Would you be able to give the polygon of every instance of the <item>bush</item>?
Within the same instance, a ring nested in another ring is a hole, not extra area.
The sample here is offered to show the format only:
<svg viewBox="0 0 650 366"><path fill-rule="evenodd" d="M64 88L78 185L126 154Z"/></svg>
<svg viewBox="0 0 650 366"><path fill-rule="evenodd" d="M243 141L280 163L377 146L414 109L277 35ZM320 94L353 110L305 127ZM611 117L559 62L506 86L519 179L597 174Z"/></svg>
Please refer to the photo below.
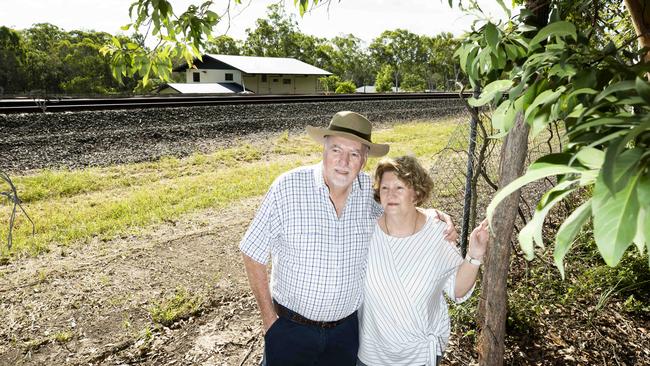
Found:
<svg viewBox="0 0 650 366"><path fill-rule="evenodd" d="M340 94L351 94L356 92L356 86L353 81L350 80L342 82L339 82L336 87L335 93Z"/></svg>
<svg viewBox="0 0 650 366"><path fill-rule="evenodd" d="M394 68L390 65L384 65L376 76L375 89L378 92L388 92L392 91L392 88L394 84L394 73L395 75Z"/></svg>
<svg viewBox="0 0 650 366"><path fill-rule="evenodd" d="M408 74L403 75L400 87L405 91L418 92L423 92L426 88L426 81L420 75L408 73Z"/></svg>
<svg viewBox="0 0 650 366"><path fill-rule="evenodd" d="M318 78L319 82L320 82L324 92L327 94L336 90L338 84L341 83L341 79L338 76L334 75L330 75L330 76Z"/></svg>

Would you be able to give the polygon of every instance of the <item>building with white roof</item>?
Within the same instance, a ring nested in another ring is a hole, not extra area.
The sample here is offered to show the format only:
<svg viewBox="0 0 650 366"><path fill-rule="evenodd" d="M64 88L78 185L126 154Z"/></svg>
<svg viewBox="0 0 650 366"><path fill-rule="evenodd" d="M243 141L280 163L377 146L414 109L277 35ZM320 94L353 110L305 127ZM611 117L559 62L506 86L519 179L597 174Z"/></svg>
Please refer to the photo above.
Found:
<svg viewBox="0 0 650 366"><path fill-rule="evenodd" d="M177 72L185 72L186 78L186 84L167 84L167 88L162 88L161 93L236 93L244 90L259 94L314 94L322 91L318 78L324 76L332 75L327 71L293 58L242 56L204 54L201 60L196 59L192 68L185 64L173 70ZM237 84L238 90L233 84Z"/></svg>

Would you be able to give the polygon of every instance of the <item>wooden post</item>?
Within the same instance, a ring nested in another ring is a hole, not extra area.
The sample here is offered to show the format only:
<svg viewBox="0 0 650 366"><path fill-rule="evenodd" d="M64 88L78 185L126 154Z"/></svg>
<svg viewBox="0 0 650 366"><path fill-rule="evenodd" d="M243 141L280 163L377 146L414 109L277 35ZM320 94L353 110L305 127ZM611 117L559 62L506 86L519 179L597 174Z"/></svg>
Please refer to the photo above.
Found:
<svg viewBox="0 0 650 366"><path fill-rule="evenodd" d="M478 348L480 366L486 366L503 365L505 327L507 312L507 293L506 289L511 255L511 239L517 214L520 197L519 189L501 202L494 212L490 242L483 274L481 299L479 303L479 322L480 330ZM506 137L501 150L500 162L499 187L503 187L522 175L527 154L529 127L524 121L522 112L517 114L515 125Z"/></svg>

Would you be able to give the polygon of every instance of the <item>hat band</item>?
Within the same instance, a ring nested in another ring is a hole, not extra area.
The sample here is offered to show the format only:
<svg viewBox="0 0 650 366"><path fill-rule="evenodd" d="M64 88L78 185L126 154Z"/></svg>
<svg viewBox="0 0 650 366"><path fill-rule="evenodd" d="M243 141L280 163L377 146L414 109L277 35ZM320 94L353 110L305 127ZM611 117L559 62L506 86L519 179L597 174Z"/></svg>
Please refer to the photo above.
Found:
<svg viewBox="0 0 650 366"><path fill-rule="evenodd" d="M334 125L331 125L327 128L332 131L344 132L352 134L365 140L371 143L371 135L362 133L356 130L351 129Z"/></svg>

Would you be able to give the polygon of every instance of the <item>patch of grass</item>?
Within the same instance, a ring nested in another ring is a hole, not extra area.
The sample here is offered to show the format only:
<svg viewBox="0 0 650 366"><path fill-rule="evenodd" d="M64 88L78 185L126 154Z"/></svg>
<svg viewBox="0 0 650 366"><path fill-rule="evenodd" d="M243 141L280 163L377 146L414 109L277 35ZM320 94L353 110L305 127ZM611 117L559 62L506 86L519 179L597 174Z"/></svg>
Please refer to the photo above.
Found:
<svg viewBox="0 0 650 366"><path fill-rule="evenodd" d="M291 136L286 132L278 137L254 144L245 142L233 147L218 150L209 154L196 153L185 158L164 157L156 161L79 170L42 170L29 175L12 177L23 200L25 208L36 224L36 234L31 237L31 227L25 217L19 212L15 224L11 251L0 245L0 258L18 254L36 255L50 250L53 245L67 245L86 242L95 237L107 240L119 236L134 234L152 225L177 218L182 215L207 208L219 208L245 198L262 195L278 175L293 168L319 161L321 147L305 135ZM458 121L451 118L432 122L417 121L377 131L372 138L378 142L392 143L390 157L414 152L426 164L433 154L444 147ZM11 207L5 200L0 202L0 217L9 217ZM371 173L379 159L370 159L365 170ZM6 238L8 227L0 224L0 238Z"/></svg>
<svg viewBox="0 0 650 366"><path fill-rule="evenodd" d="M168 327L178 321L189 317L199 312L203 301L199 295L191 295L185 288L178 288L173 296L155 304L149 310L151 316L154 323L160 324Z"/></svg>
<svg viewBox="0 0 650 366"><path fill-rule="evenodd" d="M61 331L54 334L53 337L54 340L59 343L65 343L69 342L72 338L73 336L73 332L69 330L64 330L66 331Z"/></svg>
<svg viewBox="0 0 650 366"><path fill-rule="evenodd" d="M43 269L39 269L37 272L37 278L39 283L44 283L47 278L47 272Z"/></svg>
<svg viewBox="0 0 650 366"><path fill-rule="evenodd" d="M410 154L414 155L420 159L424 164L430 163L433 155L443 149L447 144L452 132L457 126L456 122L450 119L436 123L422 121L398 125L390 129L380 130L373 134L373 140L378 142L392 144L388 156L393 157ZM370 158L366 166L373 169L381 158Z"/></svg>

